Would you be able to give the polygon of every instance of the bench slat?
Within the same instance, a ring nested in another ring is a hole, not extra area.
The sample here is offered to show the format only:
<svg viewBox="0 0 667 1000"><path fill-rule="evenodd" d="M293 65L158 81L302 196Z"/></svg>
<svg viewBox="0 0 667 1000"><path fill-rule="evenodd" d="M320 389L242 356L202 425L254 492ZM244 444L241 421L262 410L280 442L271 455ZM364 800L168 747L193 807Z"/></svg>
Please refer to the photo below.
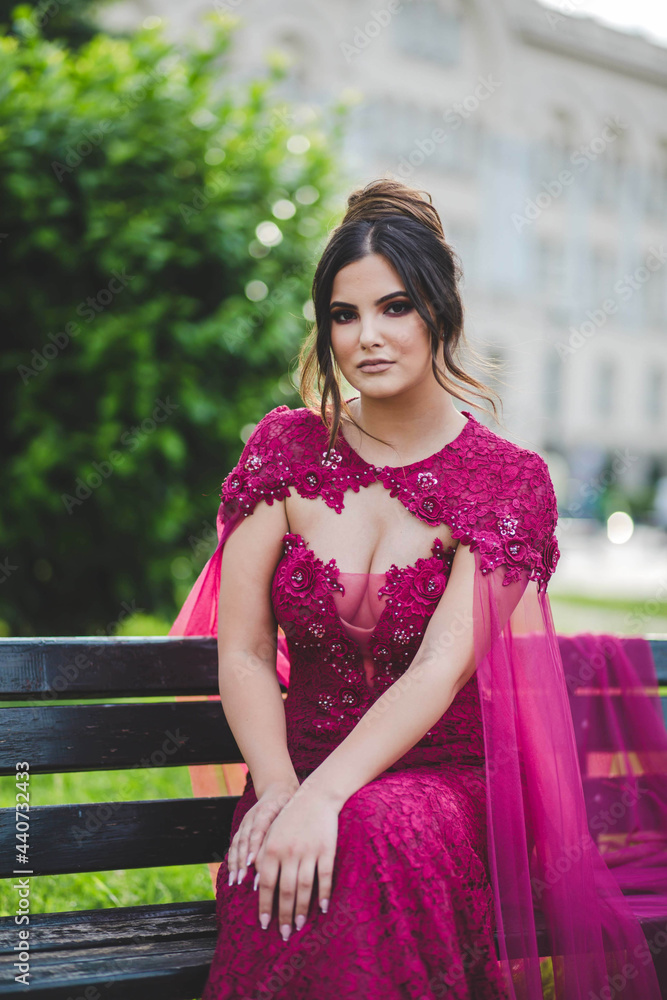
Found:
<svg viewBox="0 0 667 1000"><path fill-rule="evenodd" d="M42 706L0 709L0 775L14 775L17 761L28 761L32 773L53 773L216 763L242 763L242 756L228 726L219 699L215 701L102 705ZM570 700L575 728L590 713L605 712L607 706L595 695L576 695ZM607 727L597 725L587 743L587 752L601 752L615 749L613 734L607 732ZM626 696L619 707L624 715L629 709L630 696ZM667 712L667 698L661 698L663 712Z"/></svg>
<svg viewBox="0 0 667 1000"><path fill-rule="evenodd" d="M221 860L229 846L232 816L240 796L136 801L34 807L30 812L30 833L29 867L35 875L93 872L202 863ZM15 869L23 867L15 862L15 810L7 808L0 810L0 878L13 878Z"/></svg>
<svg viewBox="0 0 667 1000"><path fill-rule="evenodd" d="M97 637L78 637L32 638L0 638L0 658L3 664L0 679L0 699L28 700L31 696L50 700L188 694L218 694L217 638L213 637L127 637L105 636Z"/></svg>
<svg viewBox="0 0 667 1000"><path fill-rule="evenodd" d="M646 636L650 644L653 657L655 664L657 677L659 684L663 685L667 684L667 634L651 634Z"/></svg>
<svg viewBox="0 0 667 1000"><path fill-rule="evenodd" d="M205 944L186 940L166 941L132 946L108 947L86 950L43 952L31 961L30 988L11 982L0 983L0 996L30 996L31 1000L78 1000L88 996L114 1000L146 1000L151 997L172 1000L189 1000L201 996L215 948L214 939Z"/></svg>
<svg viewBox="0 0 667 1000"><path fill-rule="evenodd" d="M207 975L217 936L214 899L194 902L161 904L47 914L31 914L30 954L31 974L29 988L13 982L17 928L12 918L0 919L0 997L25 995L52 1000L89 996L146 999L154 982L159 989L159 996L173 1000L187 1000L200 995ZM117 961L133 956L137 958L128 964Z"/></svg>
<svg viewBox="0 0 667 1000"><path fill-rule="evenodd" d="M630 733L636 728L636 709L632 702L638 701L641 709L645 703L645 695L621 694L591 694L575 693L570 695L570 704L575 734L579 733L579 728L585 720L588 724L588 732L585 742L586 752L617 750L617 735L613 728L607 724L612 712L623 731ZM661 713L667 726L667 698L655 696L656 714ZM652 747L645 745L644 750L662 750L662 743Z"/></svg>
<svg viewBox="0 0 667 1000"><path fill-rule="evenodd" d="M102 945L147 942L155 940L206 937L215 935L215 899L210 900L138 906L112 907L99 909L41 914L31 914L31 927L39 932L31 936L30 950L32 954L42 951L77 948L86 949ZM12 917L0 918L0 956L10 953L16 941L17 928Z"/></svg>
<svg viewBox="0 0 667 1000"><path fill-rule="evenodd" d="M205 636L173 637L103 637L0 638L0 658L3 664L0 679L0 700L46 700L163 695L219 694L217 671L217 638ZM660 685L667 685L667 637L654 636L649 639Z"/></svg>
<svg viewBox="0 0 667 1000"><path fill-rule="evenodd" d="M28 994L38 1000L64 1000L84 993L86 986L97 987L99 995L117 1000L144 1000L148 996L168 997L172 1000L188 1000L201 994L214 949L217 934L214 900L193 903L167 904L35 915L31 916L31 986ZM26 988L11 981L16 929L10 917L0 920L0 996L24 996ZM543 915L536 913L538 953L549 954ZM641 921L647 941L651 941L662 925L652 921Z"/></svg>
<svg viewBox="0 0 667 1000"><path fill-rule="evenodd" d="M242 755L230 731L219 699L214 701L62 706L35 706L0 709L0 774L15 775L17 761L28 761L31 773L53 773L215 763L242 763Z"/></svg>

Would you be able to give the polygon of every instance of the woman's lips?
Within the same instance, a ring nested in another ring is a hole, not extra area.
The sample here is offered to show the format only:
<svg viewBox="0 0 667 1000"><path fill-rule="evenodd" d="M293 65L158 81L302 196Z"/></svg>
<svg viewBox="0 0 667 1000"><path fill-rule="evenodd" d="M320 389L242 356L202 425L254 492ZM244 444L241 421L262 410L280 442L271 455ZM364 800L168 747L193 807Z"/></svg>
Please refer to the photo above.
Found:
<svg viewBox="0 0 667 1000"><path fill-rule="evenodd" d="M364 372L374 373L383 371L391 367L394 362L381 362L374 364L367 364L360 366L360 370Z"/></svg>

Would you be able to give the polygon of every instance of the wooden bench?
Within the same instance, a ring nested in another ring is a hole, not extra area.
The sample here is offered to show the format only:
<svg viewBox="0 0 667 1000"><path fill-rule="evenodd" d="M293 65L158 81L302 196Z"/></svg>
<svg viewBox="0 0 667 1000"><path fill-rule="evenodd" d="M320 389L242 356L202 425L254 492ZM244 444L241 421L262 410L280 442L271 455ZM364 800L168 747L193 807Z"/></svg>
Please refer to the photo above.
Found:
<svg viewBox="0 0 667 1000"><path fill-rule="evenodd" d="M52 638L0 639L0 702L30 702L27 706L0 707L0 774L15 778L17 762L29 762L30 774L239 762L243 761L218 701L169 701L105 704L87 704L91 699L218 695L216 638L173 638ZM55 1000L192 1000L201 996L216 940L215 901L209 900L58 913L30 913L30 987L14 982L18 928L12 916L0 919L0 996L25 996ZM27 877L22 867L37 875L198 864L221 860L229 842L232 815L239 796L44 806L30 803L28 866L16 863L16 810L0 809L0 877L15 880ZM651 639L661 684L667 683L667 639ZM666 947L654 958L662 983L667 983ZM666 919L642 926L648 940L667 925ZM72 835L93 816L92 836ZM548 954L544 933L540 933L540 954Z"/></svg>

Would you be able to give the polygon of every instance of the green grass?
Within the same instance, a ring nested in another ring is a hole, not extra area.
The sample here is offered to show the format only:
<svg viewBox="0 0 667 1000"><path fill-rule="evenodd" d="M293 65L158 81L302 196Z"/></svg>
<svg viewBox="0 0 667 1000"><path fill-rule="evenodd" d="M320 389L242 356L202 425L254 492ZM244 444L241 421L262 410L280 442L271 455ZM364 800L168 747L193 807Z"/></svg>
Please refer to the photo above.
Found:
<svg viewBox="0 0 667 1000"><path fill-rule="evenodd" d="M621 599L572 594L548 593L555 627L557 633L570 635L585 632L640 636L650 633L667 633L667 602L636 599Z"/></svg>
<svg viewBox="0 0 667 1000"><path fill-rule="evenodd" d="M207 864L194 865L35 877L31 878L31 911L35 913L197 900L215 897ZM188 767L158 768L32 776L29 780L32 806L185 797L192 797ZM121 624L116 634L141 636L167 635L171 622L145 615L136 615ZM0 915L13 914L16 900L11 880L0 880ZM12 807L15 801L14 778L0 778L0 807ZM53 699L26 701L0 702L0 708L55 704ZM86 704L137 703L137 698L90 699ZM158 702L172 699L157 696L140 699L147 702ZM79 700L58 700L58 705L81 704Z"/></svg>
<svg viewBox="0 0 667 1000"><path fill-rule="evenodd" d="M196 900L214 897L208 865L196 865L36 877L31 878L31 912L38 913ZM33 775L30 780L30 799L33 806L69 803L86 803L181 797L192 797L188 768L184 767L164 768L49 775ZM0 915L13 914L17 897L10 880L0 880ZM15 799L14 778L2 778L0 782L0 807L13 806Z"/></svg>

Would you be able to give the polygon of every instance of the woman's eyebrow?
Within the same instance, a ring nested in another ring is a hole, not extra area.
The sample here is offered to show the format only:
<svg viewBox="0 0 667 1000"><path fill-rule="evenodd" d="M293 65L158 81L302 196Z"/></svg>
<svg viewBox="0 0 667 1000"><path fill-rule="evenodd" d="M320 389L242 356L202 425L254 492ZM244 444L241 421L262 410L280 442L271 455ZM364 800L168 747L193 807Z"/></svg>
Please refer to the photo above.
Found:
<svg viewBox="0 0 667 1000"><path fill-rule="evenodd" d="M381 304L385 301L399 295L407 296L407 292L400 290L385 295L380 298L374 303L376 306ZM351 308L356 308L356 306L350 303L339 301L335 301L330 304L330 308L341 306Z"/></svg>

